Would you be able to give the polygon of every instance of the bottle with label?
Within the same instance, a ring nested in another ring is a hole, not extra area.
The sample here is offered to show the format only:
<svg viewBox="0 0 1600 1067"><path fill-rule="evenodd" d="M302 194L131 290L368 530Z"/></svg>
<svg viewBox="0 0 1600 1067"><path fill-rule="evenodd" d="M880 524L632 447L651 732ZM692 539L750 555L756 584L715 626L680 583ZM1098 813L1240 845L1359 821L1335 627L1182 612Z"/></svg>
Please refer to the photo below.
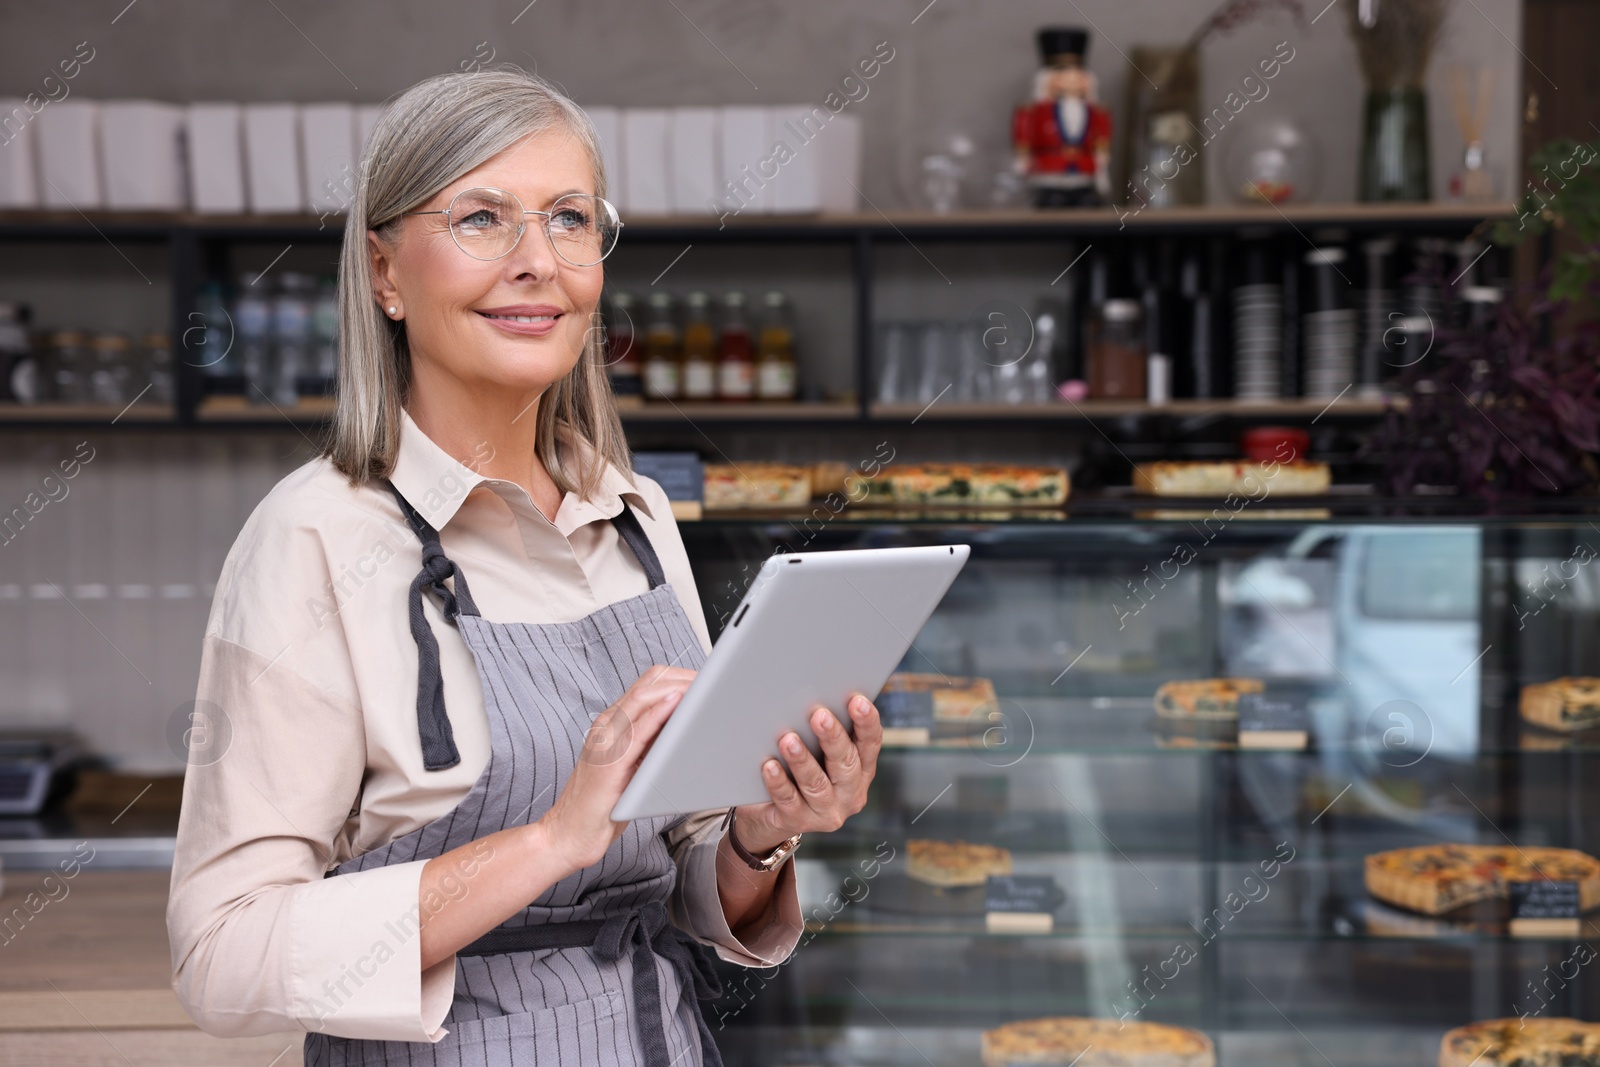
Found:
<svg viewBox="0 0 1600 1067"><path fill-rule="evenodd" d="M723 306L723 321L718 347L718 396L724 400L747 401L754 397L755 389L754 347L750 336L746 298L744 293L735 291L725 295Z"/></svg>
<svg viewBox="0 0 1600 1067"><path fill-rule="evenodd" d="M88 398L95 403L113 405L124 403L132 397L127 388L132 376L131 343L127 337L116 333L95 334L91 344L91 356L88 374Z"/></svg>
<svg viewBox="0 0 1600 1067"><path fill-rule="evenodd" d="M0 301L0 399L21 403L37 403L41 398L40 367L32 347L27 329L28 305Z"/></svg>
<svg viewBox="0 0 1600 1067"><path fill-rule="evenodd" d="M710 299L707 293L695 290L686 296L686 314L683 337L681 392L685 400L710 400L716 396L717 368L715 348L715 336L710 316Z"/></svg>
<svg viewBox="0 0 1600 1067"><path fill-rule="evenodd" d="M639 404L643 394L642 371L640 360L642 345L636 345L636 329L635 325L636 305L632 295L625 292L618 292L610 296L607 309L609 313L603 316L606 324L606 350L602 355L606 365L613 395L620 404L626 406Z"/></svg>
<svg viewBox="0 0 1600 1067"><path fill-rule="evenodd" d="M1089 367L1089 396L1094 399L1147 400L1147 351L1141 304L1136 299L1107 299L1090 322Z"/></svg>
<svg viewBox="0 0 1600 1067"><path fill-rule="evenodd" d="M273 366L271 376L272 386L269 392L274 403L280 406L295 405L299 394L299 376L312 370L310 361L312 298L316 284L310 276L294 272L285 272L281 275L280 292L273 301L272 314Z"/></svg>
<svg viewBox="0 0 1600 1067"><path fill-rule="evenodd" d="M197 297L196 311L190 314L187 327L181 335L185 361L209 377L220 377L240 373L239 351L235 327L228 311L222 284L217 282L208 282Z"/></svg>
<svg viewBox="0 0 1600 1067"><path fill-rule="evenodd" d="M149 390L137 399L142 403L170 406L175 402L175 384L172 348L169 335L165 333L150 333L143 337L140 363L150 386Z"/></svg>
<svg viewBox="0 0 1600 1067"><path fill-rule="evenodd" d="M60 330L51 335L49 366L50 385L48 399L60 403L82 403L88 399L88 385L86 340L82 332L74 330Z"/></svg>
<svg viewBox="0 0 1600 1067"><path fill-rule="evenodd" d="M669 293L658 292L651 295L649 302L650 314L646 337L646 348L643 370L644 394L647 400L677 400L681 395L681 338L674 315L673 298Z"/></svg>
<svg viewBox="0 0 1600 1067"><path fill-rule="evenodd" d="M311 322L313 349L310 372L314 377L313 385L318 395L332 394L337 374L339 321L339 310L336 280L324 277L318 284L312 305Z"/></svg>
<svg viewBox="0 0 1600 1067"><path fill-rule="evenodd" d="M783 293L775 290L766 293L763 298L763 323L757 344L756 363L756 397L768 401L793 401L796 396L796 374L793 329L788 301Z"/></svg>
<svg viewBox="0 0 1600 1067"><path fill-rule="evenodd" d="M270 345L272 329L272 306L261 289L251 285L248 278L240 284L231 315L234 333L234 355L238 359L239 372L244 376L244 393L249 403L265 405L270 399L272 384L269 379ZM215 343L208 335L207 348Z"/></svg>

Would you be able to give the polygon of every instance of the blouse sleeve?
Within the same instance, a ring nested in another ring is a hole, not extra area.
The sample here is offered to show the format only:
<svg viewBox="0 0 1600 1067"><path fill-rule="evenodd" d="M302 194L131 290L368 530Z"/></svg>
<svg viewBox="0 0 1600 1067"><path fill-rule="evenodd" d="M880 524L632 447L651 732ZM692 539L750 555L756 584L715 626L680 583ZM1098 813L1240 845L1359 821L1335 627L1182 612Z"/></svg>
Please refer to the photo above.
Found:
<svg viewBox="0 0 1600 1067"><path fill-rule="evenodd" d="M358 801L365 750L361 712L265 656L212 634L204 644L196 708L220 734L205 760L191 762L186 771L167 916L175 993L202 1030L217 1036L243 1036L287 1030L320 1031L344 1037L424 1042L438 1041L453 996L455 956L420 970L419 893L423 860L324 878L333 861L333 847Z"/></svg>
<svg viewBox="0 0 1600 1067"><path fill-rule="evenodd" d="M785 862L778 872L771 905L761 917L735 935L729 928L717 886L716 852L725 833L721 825L727 809L695 813L667 831L667 842L679 872L668 911L675 925L715 950L721 959L748 967L766 967L781 963L792 953L803 929L794 859Z"/></svg>

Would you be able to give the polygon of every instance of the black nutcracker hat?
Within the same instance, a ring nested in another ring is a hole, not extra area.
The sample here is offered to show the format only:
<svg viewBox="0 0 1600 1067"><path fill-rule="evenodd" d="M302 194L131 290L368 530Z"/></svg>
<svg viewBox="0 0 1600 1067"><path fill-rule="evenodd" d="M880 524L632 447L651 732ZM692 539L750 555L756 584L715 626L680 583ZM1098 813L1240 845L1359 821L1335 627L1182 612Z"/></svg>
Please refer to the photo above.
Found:
<svg viewBox="0 0 1600 1067"><path fill-rule="evenodd" d="M1042 59L1047 66L1081 65L1087 50L1089 36L1088 31L1075 27L1045 27L1038 31L1037 37Z"/></svg>

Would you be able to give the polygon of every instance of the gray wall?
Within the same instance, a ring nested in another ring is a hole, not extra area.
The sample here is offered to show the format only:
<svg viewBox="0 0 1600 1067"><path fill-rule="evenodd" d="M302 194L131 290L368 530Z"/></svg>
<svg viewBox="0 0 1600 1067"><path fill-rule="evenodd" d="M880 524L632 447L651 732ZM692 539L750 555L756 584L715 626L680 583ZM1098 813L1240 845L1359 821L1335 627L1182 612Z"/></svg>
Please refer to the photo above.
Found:
<svg viewBox="0 0 1600 1067"><path fill-rule="evenodd" d="M1136 45L1180 42L1215 7L1211 0L1051 0L910 0L869 4L840 0L784 4L746 0L537 0L453 0L449 4L416 0L250 0L138 0L112 23L124 0L92 4L10 5L0 39L0 96L27 93L84 39L97 53L71 87L87 98L141 96L169 100L381 100L424 76L453 69L493 49L495 61L517 62L553 79L582 103L624 105L820 102L882 40L896 51L855 108L866 123L865 194L883 209L918 207L918 160L955 131L972 137L993 166L1005 148L1009 108L1026 97L1036 59L1032 31L1043 23L1094 25L1089 62L1100 79L1102 98L1120 108L1128 65L1121 54ZM1268 114L1296 118L1317 136L1323 160L1319 199L1352 200L1362 92L1355 54L1343 27L1348 0L1335 0L1315 23L1301 28L1279 12L1209 43L1204 55L1203 108L1215 107L1277 42L1288 40L1297 52L1265 100L1249 105L1229 131ZM1504 197L1512 184L1519 98L1521 0L1456 2L1431 72L1435 187L1440 196L1462 147L1450 114L1446 66L1457 62L1490 67L1498 90L1486 147ZM1302 0L1310 21L1326 0ZM1223 153L1210 150L1212 169Z"/></svg>

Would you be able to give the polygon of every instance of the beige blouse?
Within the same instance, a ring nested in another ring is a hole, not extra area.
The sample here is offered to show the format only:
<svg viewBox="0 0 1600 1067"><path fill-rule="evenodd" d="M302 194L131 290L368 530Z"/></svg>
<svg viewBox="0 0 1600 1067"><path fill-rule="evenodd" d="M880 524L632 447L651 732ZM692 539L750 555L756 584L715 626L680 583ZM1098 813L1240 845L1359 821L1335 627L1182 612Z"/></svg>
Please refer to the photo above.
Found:
<svg viewBox="0 0 1600 1067"><path fill-rule="evenodd" d="M408 623L408 589L420 566L420 544L381 483L356 489L323 457L285 477L251 514L223 565L206 632L167 914L176 995L203 1029L223 1037L315 1028L337 1036L423 1042L440 1040L454 985L455 957L422 972L415 919L423 860L323 879L325 871L446 815L465 796L486 765L490 741L481 688L471 653L430 596L423 603L439 643L445 699L461 761L445 771L423 771L415 706L419 658ZM392 481L440 534L444 552L463 569L482 616L492 621L567 622L649 589L644 571L608 520L631 502L703 647L711 647L690 566L665 494L654 481L606 467L598 492L589 501L567 492L552 523L514 483L482 477L443 451L406 415ZM667 836L679 875L668 909L675 923L731 963L766 967L789 956L802 929L793 864L784 865L768 913L735 938L721 909L715 875L721 811L695 815ZM567 435L562 456L587 445Z"/></svg>

